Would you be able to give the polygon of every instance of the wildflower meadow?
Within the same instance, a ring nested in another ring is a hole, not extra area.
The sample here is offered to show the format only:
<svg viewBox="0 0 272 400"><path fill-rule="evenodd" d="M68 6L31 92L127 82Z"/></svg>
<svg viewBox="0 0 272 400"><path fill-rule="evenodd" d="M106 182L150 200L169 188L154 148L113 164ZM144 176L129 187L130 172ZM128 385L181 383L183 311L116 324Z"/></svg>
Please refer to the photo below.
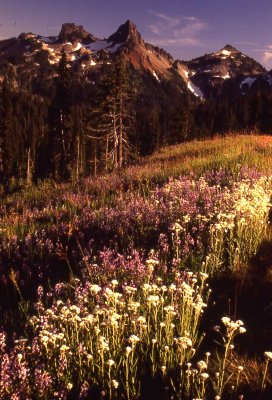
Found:
<svg viewBox="0 0 272 400"><path fill-rule="evenodd" d="M272 140L266 137L242 136L190 143L166 149L125 170L75 183L58 185L48 181L27 188L19 186L2 197L0 211L0 399L10 400L89 399L188 399L272 399L272 351L271 296L272 280L270 256L262 252L263 245L272 249L271 220L272 179L270 173ZM256 324L261 317L265 327L258 338L267 338L257 346L255 333L250 331L251 324ZM262 301L260 310L247 310L250 298ZM242 297L249 292L251 298Z"/></svg>

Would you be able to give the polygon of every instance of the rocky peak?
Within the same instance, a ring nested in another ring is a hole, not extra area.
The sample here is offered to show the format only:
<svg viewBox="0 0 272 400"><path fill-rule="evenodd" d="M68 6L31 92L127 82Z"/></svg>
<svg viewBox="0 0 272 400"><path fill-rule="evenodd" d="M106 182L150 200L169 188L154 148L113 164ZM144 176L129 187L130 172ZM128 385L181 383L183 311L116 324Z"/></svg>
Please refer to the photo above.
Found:
<svg viewBox="0 0 272 400"><path fill-rule="evenodd" d="M36 36L31 32L27 32L29 33L21 33L18 37L19 40L25 40L34 39Z"/></svg>
<svg viewBox="0 0 272 400"><path fill-rule="evenodd" d="M227 44L219 51L224 51L224 50L234 53L239 53L239 51L235 48L229 44Z"/></svg>
<svg viewBox="0 0 272 400"><path fill-rule="evenodd" d="M120 43L129 43L133 45L139 44L143 44L143 41L140 34L137 29L135 24L132 21L128 20L123 24L121 25L115 33L108 38L108 42L113 42L117 44Z"/></svg>
<svg viewBox="0 0 272 400"><path fill-rule="evenodd" d="M85 30L82 25L76 25L73 23L64 23L62 26L59 36L59 40L62 42L68 41L73 42L77 40L89 42L95 41L95 37Z"/></svg>

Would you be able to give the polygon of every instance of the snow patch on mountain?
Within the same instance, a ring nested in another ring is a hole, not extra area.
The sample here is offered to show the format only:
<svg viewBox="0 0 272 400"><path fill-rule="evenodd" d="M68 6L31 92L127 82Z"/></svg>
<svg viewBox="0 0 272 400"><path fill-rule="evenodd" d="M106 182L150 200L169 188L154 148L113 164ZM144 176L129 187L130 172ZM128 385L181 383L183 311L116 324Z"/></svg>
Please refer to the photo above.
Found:
<svg viewBox="0 0 272 400"><path fill-rule="evenodd" d="M56 42L59 38L58 36L46 37L42 36L38 36L40 40L44 42L44 43L51 44Z"/></svg>
<svg viewBox="0 0 272 400"><path fill-rule="evenodd" d="M94 42L84 46L86 47L84 48L91 50L91 51L96 52L103 50L107 50L112 53L118 50L119 47L122 46L122 43L115 44L106 40L98 40Z"/></svg>
<svg viewBox="0 0 272 400"><path fill-rule="evenodd" d="M114 45L110 44L112 45L106 49L112 53L115 53L123 44L118 43Z"/></svg>
<svg viewBox="0 0 272 400"><path fill-rule="evenodd" d="M90 50L94 52L96 52L104 49L107 48L108 44L108 42L104 40L97 40L97 41L87 45L85 45L85 48Z"/></svg>
<svg viewBox="0 0 272 400"><path fill-rule="evenodd" d="M246 85L249 87L247 88L251 88L252 84L256 81L257 78L246 77L241 83L240 86L241 89L243 89L243 86Z"/></svg>
<svg viewBox="0 0 272 400"><path fill-rule="evenodd" d="M272 76L270 74L266 74L265 77L266 82L270 85L268 86L272 86Z"/></svg>
<svg viewBox="0 0 272 400"><path fill-rule="evenodd" d="M73 48L73 51L77 51L81 49L82 48L82 44L79 42L77 43L75 48Z"/></svg>
<svg viewBox="0 0 272 400"><path fill-rule="evenodd" d="M156 72L153 70L152 73L156 80L160 83L160 80Z"/></svg>
<svg viewBox="0 0 272 400"><path fill-rule="evenodd" d="M214 75L214 78L218 78L226 80L224 79L230 79L231 77L228 71L225 75Z"/></svg>
<svg viewBox="0 0 272 400"><path fill-rule="evenodd" d="M223 77L222 75L222 79L228 79L232 77L230 75L228 71Z"/></svg>
<svg viewBox="0 0 272 400"><path fill-rule="evenodd" d="M48 44L43 42L42 45L42 49L44 50L48 50Z"/></svg>
<svg viewBox="0 0 272 400"><path fill-rule="evenodd" d="M222 49L220 53L226 56L230 56L232 53L229 51L225 49L223 49L223 51Z"/></svg>
<svg viewBox="0 0 272 400"><path fill-rule="evenodd" d="M256 81L257 77L254 78L250 77L246 77L240 84L240 88L242 92L242 95L245 95L246 91L246 89L250 89L254 82Z"/></svg>
<svg viewBox="0 0 272 400"><path fill-rule="evenodd" d="M190 91L197 97L203 98L203 94L199 87L198 87L195 85L190 81L188 81L187 86Z"/></svg>

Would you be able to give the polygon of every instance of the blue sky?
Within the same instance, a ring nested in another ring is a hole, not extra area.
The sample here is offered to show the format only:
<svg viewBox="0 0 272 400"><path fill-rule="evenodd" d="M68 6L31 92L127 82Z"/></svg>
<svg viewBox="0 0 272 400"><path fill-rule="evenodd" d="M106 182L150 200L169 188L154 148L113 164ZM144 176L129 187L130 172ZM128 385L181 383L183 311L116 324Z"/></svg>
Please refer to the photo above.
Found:
<svg viewBox="0 0 272 400"><path fill-rule="evenodd" d="M130 19L136 24L145 41L158 45L166 50L176 58L183 59L190 59L208 52L216 51L228 43L254 58L264 65L267 69L272 69L272 0L231 0L227 1L217 0L0 0L0 39L16 36L22 32L31 32L47 35L57 35L63 22L74 22L82 25L90 32L99 37L106 37L115 31L120 24Z"/></svg>

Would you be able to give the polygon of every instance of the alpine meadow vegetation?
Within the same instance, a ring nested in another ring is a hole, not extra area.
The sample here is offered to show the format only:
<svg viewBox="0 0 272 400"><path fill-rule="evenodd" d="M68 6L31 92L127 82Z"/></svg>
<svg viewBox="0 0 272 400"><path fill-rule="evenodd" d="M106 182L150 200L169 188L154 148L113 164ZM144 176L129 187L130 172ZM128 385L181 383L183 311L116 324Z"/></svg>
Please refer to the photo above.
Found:
<svg viewBox="0 0 272 400"><path fill-rule="evenodd" d="M165 148L127 168L63 184L44 179L36 185L18 186L0 199L0 400L109 399L147 400L152 399L218 400L249 399L270 399L272 395L271 291L272 281L270 252L272 248L271 219L272 174L272 137L245 135L191 142ZM123 156L120 152L113 155L117 165Z"/></svg>

